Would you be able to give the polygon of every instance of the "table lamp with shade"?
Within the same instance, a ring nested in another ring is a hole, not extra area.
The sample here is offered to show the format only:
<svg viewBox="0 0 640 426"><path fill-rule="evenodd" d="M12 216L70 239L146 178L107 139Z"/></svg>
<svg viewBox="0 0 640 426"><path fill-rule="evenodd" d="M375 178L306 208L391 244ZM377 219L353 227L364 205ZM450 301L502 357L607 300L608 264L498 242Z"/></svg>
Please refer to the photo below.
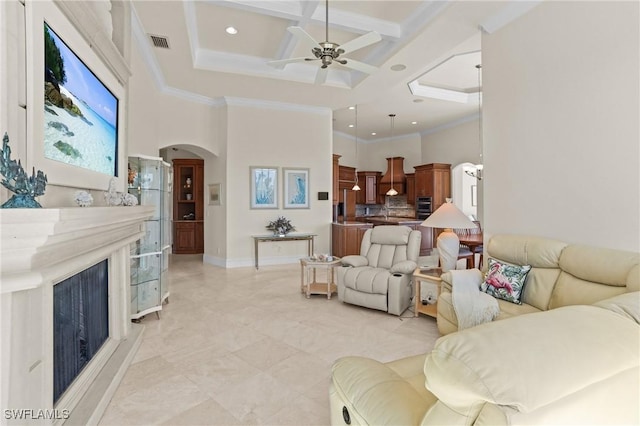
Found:
<svg viewBox="0 0 640 426"><path fill-rule="evenodd" d="M421 223L421 226L445 229L437 238L437 248L439 253L440 263L443 272L455 269L458 258L459 250L459 238L451 229L473 229L477 226L460 210L451 202L451 199L447 198L445 203L440 206L437 210Z"/></svg>

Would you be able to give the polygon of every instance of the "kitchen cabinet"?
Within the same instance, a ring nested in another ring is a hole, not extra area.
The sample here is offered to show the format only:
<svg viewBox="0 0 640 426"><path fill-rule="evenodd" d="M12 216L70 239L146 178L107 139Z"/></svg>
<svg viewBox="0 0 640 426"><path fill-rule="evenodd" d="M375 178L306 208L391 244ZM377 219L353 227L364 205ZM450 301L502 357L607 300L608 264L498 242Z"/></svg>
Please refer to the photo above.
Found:
<svg viewBox="0 0 640 426"><path fill-rule="evenodd" d="M332 223L332 253L334 256L343 257L349 255L359 255L362 239L366 230L374 226L370 223L366 223L351 221L350 222L338 223Z"/></svg>
<svg viewBox="0 0 640 426"><path fill-rule="evenodd" d="M171 250L171 195L173 182L171 165L160 158L139 155L128 158L128 193L136 197L140 205L154 205L155 209L153 216L145 221L145 235L130 246L130 280L131 284L130 305L130 318L135 321L152 312L158 313L169 296L168 279L167 275L169 254Z"/></svg>
<svg viewBox="0 0 640 426"><path fill-rule="evenodd" d="M174 191L173 218L174 232L173 253L180 254L204 253L204 160L198 159L173 159L174 177Z"/></svg>
<svg viewBox="0 0 640 426"><path fill-rule="evenodd" d="M377 188L378 188L378 183L382 175L382 172L370 171L362 171L357 173L359 187L360 185L361 190L357 192L356 200L357 204L381 204Z"/></svg>
<svg viewBox="0 0 640 426"><path fill-rule="evenodd" d="M415 197L427 196L432 197L432 211L435 211L438 207L444 203L446 198L451 198L451 164L432 163L413 167L415 170Z"/></svg>
<svg viewBox="0 0 640 426"><path fill-rule="evenodd" d="M407 173L406 176L406 189L407 203L413 205L415 205L416 200L415 187L415 173Z"/></svg>
<svg viewBox="0 0 640 426"><path fill-rule="evenodd" d="M339 169L338 173L339 179L339 189L351 189L355 183L356 173L356 169L353 167L339 165Z"/></svg>
<svg viewBox="0 0 640 426"><path fill-rule="evenodd" d="M356 212L356 199L358 191L353 191L352 189L355 183L356 171L355 167L343 166L338 165L338 203L342 203L343 207L343 215L342 219L354 219Z"/></svg>

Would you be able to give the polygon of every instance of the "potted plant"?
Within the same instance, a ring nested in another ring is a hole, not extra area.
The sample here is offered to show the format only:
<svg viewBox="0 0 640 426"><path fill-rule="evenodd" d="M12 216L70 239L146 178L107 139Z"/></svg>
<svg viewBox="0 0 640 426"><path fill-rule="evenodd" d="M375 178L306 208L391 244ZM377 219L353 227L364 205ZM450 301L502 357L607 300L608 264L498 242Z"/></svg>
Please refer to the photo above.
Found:
<svg viewBox="0 0 640 426"><path fill-rule="evenodd" d="M290 220L283 216L279 216L275 221L270 221L266 228L273 231L274 235L284 236L290 232L295 230L295 227L291 224Z"/></svg>

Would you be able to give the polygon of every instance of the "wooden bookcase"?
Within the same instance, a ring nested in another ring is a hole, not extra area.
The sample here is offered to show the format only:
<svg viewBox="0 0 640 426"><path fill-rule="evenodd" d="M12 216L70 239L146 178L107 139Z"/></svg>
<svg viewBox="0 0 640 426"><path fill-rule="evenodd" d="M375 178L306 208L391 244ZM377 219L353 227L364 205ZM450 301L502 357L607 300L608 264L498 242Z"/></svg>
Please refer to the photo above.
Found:
<svg viewBox="0 0 640 426"><path fill-rule="evenodd" d="M173 159L174 174L173 231L173 254L195 254L204 252L204 160L198 159Z"/></svg>

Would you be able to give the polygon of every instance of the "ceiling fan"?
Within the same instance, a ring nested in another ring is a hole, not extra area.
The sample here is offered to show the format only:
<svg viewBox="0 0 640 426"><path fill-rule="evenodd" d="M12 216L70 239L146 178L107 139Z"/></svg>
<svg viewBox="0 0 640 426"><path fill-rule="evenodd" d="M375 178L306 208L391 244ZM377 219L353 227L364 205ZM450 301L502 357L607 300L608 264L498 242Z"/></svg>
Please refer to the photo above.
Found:
<svg viewBox="0 0 640 426"><path fill-rule="evenodd" d="M326 0L325 13L326 11L325 32L325 42L318 42L302 28L296 26L288 27L288 31L298 38L300 42L311 48L314 58L304 57L293 58L281 60L269 61L268 64L274 66L284 65L290 63L320 60L322 64L316 75L315 84L322 84L326 81L328 70L328 66L335 62L349 68L369 74L375 72L377 68L368 64L351 59L342 57L341 55L350 53L380 41L382 38L377 32L373 31L363 35L342 45L335 43L329 41L328 30L329 25L328 10L328 0Z"/></svg>

